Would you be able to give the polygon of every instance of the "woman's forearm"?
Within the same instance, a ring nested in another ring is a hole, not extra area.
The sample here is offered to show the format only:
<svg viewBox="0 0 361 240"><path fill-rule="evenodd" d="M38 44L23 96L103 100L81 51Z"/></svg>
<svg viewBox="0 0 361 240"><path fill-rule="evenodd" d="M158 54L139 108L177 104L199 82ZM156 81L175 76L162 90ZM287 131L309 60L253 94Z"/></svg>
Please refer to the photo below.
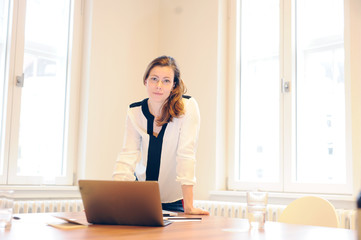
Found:
<svg viewBox="0 0 361 240"><path fill-rule="evenodd" d="M195 208L194 209L193 202L193 185L182 185L183 198L184 204L184 212L187 214L198 214L209 215L209 213L208 212L201 209Z"/></svg>
<svg viewBox="0 0 361 240"><path fill-rule="evenodd" d="M193 185L182 185L183 198L184 204L184 208L185 212L190 212L192 210L193 206Z"/></svg>

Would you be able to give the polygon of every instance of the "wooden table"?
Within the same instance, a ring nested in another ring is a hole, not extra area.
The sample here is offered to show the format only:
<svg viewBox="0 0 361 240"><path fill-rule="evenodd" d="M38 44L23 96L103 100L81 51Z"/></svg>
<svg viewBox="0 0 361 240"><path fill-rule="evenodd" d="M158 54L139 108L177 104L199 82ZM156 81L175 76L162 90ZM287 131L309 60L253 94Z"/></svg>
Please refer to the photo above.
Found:
<svg viewBox="0 0 361 240"><path fill-rule="evenodd" d="M20 220L14 220L11 228L7 230L0 230L0 240L23 240L27 239L48 240L83 240L81 239L96 240L123 239L130 240L135 239L156 240L160 239L169 240L227 240L232 239L236 240L249 239L290 240L313 240L317 239L324 240L329 240L333 239L342 240L356 240L356 232L352 230L333 228L298 225L287 224L275 222L266 222L264 230L249 230L247 220L243 219L228 218L209 216L201 216L203 221L187 222L175 222L165 227L122 226L98 225L91 225L87 227L76 229L59 229L47 225L48 222L59 222L59 220L53 217L53 213L37 213L33 214L18 214Z"/></svg>

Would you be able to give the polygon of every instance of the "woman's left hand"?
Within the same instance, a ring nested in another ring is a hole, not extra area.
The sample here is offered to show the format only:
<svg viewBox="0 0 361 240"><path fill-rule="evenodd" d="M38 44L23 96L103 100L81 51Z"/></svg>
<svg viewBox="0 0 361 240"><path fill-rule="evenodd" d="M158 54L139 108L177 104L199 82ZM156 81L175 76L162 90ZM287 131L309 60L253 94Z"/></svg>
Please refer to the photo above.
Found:
<svg viewBox="0 0 361 240"><path fill-rule="evenodd" d="M185 214L198 215L209 215L209 212L199 208L192 208L190 209L185 209Z"/></svg>

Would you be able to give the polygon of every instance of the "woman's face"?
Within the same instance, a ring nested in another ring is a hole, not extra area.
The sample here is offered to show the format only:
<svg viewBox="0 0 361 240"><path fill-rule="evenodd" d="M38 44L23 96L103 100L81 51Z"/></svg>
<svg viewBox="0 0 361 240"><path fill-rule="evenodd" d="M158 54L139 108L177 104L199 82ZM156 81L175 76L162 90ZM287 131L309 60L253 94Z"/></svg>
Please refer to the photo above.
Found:
<svg viewBox="0 0 361 240"><path fill-rule="evenodd" d="M159 66L155 66L157 67L152 68L147 79L146 80L145 84L147 89L147 91L149 98L152 102L163 103L169 97L170 93L173 88L174 84L174 72L172 68L167 66L163 67Z"/></svg>

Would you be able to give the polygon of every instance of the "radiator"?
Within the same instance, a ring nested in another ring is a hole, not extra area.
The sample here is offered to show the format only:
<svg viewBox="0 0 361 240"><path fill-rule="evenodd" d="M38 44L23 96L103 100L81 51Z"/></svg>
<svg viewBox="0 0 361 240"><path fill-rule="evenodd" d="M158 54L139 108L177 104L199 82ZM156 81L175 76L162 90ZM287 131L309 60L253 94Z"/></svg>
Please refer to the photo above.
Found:
<svg viewBox="0 0 361 240"><path fill-rule="evenodd" d="M78 212L83 211L83 204L81 199L77 199L65 200L61 199L63 200L32 200L20 201L16 201L15 200L13 209L14 213L36 213L57 212Z"/></svg>
<svg viewBox="0 0 361 240"><path fill-rule="evenodd" d="M221 216L235 218L247 218L247 210L246 203L226 202L219 201L199 200L195 200L194 203L195 207L204 209L209 211L210 215L217 216ZM349 229L355 229L356 215L356 211L352 210L336 209L337 214L339 218L339 227ZM285 209L286 205L273 205L269 204L267 207L266 216L266 221L277 221L281 213Z"/></svg>
<svg viewBox="0 0 361 240"><path fill-rule="evenodd" d="M61 199L63 200L34 200L14 201L14 213L35 213L58 212L79 212L83 211L83 204L81 199L73 199L67 200ZM210 215L217 216L221 216L235 218L247 218L247 208L245 203L228 202L204 200L194 200L194 206L198 208L202 208L210 212ZM339 218L339 228L355 229L356 215L356 210L351 210L337 209L336 211ZM266 221L276 221L286 206L284 205L273 205L269 204L267 207L266 216Z"/></svg>

